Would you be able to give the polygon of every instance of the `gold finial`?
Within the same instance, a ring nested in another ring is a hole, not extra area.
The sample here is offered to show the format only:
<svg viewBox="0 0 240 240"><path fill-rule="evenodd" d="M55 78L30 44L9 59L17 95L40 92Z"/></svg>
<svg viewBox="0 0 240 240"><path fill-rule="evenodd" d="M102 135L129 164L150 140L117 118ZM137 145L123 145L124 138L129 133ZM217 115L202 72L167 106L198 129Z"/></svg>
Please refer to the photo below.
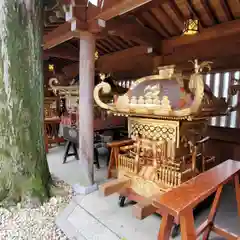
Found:
<svg viewBox="0 0 240 240"><path fill-rule="evenodd" d="M98 51L95 51L95 60L98 60L99 56L99 55Z"/></svg>
<svg viewBox="0 0 240 240"><path fill-rule="evenodd" d="M103 81L107 78L111 76L111 74L109 73L107 74L103 73L99 73L99 78L100 76L101 81Z"/></svg>
<svg viewBox="0 0 240 240"><path fill-rule="evenodd" d="M105 73L99 73L99 78L100 76L101 81L104 81L106 77Z"/></svg>
<svg viewBox="0 0 240 240"><path fill-rule="evenodd" d="M54 70L54 64L49 64L48 66L48 70L51 72L55 71Z"/></svg>
<svg viewBox="0 0 240 240"><path fill-rule="evenodd" d="M205 67L206 68L209 70L207 71L211 71L211 64L213 64L213 62L209 61L203 61L203 62L199 64L198 60L196 59L193 60L195 61L190 60L187 62L191 62L194 66L194 69L195 73L201 73Z"/></svg>

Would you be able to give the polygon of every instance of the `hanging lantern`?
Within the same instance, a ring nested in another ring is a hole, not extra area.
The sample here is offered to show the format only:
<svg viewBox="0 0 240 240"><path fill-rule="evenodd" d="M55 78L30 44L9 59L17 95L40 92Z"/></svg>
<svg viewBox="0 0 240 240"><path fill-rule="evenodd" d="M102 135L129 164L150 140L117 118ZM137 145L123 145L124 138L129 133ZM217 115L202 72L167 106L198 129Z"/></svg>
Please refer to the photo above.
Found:
<svg viewBox="0 0 240 240"><path fill-rule="evenodd" d="M99 56L99 55L98 51L95 51L95 61L98 60Z"/></svg>
<svg viewBox="0 0 240 240"><path fill-rule="evenodd" d="M189 19L185 21L184 26L183 34L186 35L194 35L198 33L199 31L199 20Z"/></svg>
<svg viewBox="0 0 240 240"><path fill-rule="evenodd" d="M54 65L53 64L49 64L48 66L48 70L51 72L55 71L54 70Z"/></svg>

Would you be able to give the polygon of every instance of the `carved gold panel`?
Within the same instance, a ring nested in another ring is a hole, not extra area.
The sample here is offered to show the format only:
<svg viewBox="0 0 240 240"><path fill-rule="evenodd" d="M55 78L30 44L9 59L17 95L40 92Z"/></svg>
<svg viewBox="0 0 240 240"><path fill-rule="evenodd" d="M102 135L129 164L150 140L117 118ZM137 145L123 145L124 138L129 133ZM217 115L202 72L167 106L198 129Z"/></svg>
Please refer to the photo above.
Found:
<svg viewBox="0 0 240 240"><path fill-rule="evenodd" d="M129 117L128 120L128 129L129 135L132 139L138 136L141 136L141 138L146 138L151 140L160 141L167 141L176 142L176 147L178 147L179 143L179 121L174 121L155 119L139 118Z"/></svg>

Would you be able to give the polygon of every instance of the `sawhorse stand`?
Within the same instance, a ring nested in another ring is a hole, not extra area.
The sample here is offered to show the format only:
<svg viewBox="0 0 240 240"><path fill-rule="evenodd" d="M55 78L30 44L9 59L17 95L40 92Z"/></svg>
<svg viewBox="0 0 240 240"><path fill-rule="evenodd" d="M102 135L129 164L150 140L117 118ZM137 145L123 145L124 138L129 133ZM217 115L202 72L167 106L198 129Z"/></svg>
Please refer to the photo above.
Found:
<svg viewBox="0 0 240 240"><path fill-rule="evenodd" d="M77 149L77 144L70 141L67 141L66 149L64 155L63 164L65 164L67 160L68 157L73 156L74 156L76 160L79 160L79 157ZM94 163L99 170L100 168L98 153L97 148L94 147ZM73 148L73 152L69 152L71 147Z"/></svg>

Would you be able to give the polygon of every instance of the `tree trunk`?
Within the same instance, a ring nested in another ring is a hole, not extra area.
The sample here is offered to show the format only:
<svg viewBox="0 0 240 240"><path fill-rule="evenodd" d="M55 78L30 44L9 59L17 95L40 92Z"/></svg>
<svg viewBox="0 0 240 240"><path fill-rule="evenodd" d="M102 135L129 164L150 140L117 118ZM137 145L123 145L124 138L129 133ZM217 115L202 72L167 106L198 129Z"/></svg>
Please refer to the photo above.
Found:
<svg viewBox="0 0 240 240"><path fill-rule="evenodd" d="M42 201L49 197L49 184L51 179L47 163L44 146L43 133L43 81L42 54L41 46L42 38L42 9L41 0L0 0L0 67L0 172L0 202L4 202L4 200L12 200L16 202L20 201L28 197L37 197Z"/></svg>

